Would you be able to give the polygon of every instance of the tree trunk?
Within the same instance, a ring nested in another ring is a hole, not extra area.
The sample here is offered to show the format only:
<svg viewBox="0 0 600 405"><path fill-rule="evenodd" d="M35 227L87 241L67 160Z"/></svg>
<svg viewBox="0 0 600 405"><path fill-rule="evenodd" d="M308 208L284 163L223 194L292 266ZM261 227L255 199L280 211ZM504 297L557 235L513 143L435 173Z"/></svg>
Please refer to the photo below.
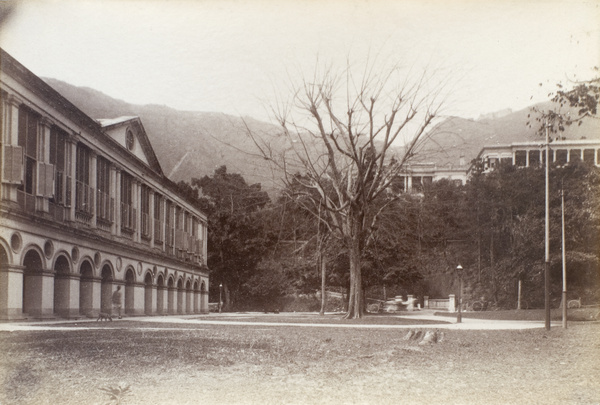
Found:
<svg viewBox="0 0 600 405"><path fill-rule="evenodd" d="M227 285L228 284L223 284L224 302L224 309L225 311L229 311L231 307L232 301L231 303L231 298L230 291Z"/></svg>
<svg viewBox="0 0 600 405"><path fill-rule="evenodd" d="M364 310L362 288L361 257L361 228L360 230L361 221L356 221L356 222L352 224L353 231L348 244L349 248L350 268L350 290L348 300L348 310L345 316L346 319L357 319L362 317Z"/></svg>

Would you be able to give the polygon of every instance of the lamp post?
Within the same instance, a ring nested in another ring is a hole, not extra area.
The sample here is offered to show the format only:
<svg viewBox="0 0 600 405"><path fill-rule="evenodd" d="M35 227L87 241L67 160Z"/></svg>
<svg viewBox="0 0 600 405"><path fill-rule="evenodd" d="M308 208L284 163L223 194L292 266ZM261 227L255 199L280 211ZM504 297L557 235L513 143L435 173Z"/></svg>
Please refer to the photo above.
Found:
<svg viewBox="0 0 600 405"><path fill-rule="evenodd" d="M220 287L219 300L219 313L221 313L222 309L222 287L223 287L222 283L218 286Z"/></svg>
<svg viewBox="0 0 600 405"><path fill-rule="evenodd" d="M461 323L462 321L462 273L463 267L459 264L456 268L459 278L459 287L457 301L458 308L457 317L457 323Z"/></svg>
<svg viewBox="0 0 600 405"><path fill-rule="evenodd" d="M550 209L549 198L549 170L550 158L549 135L549 126L546 120L545 125L546 144L545 173L545 252L544 275L544 282L545 330L551 330L551 323L550 316L551 318L550 303L550 241L549 234L550 230L549 213Z"/></svg>
<svg viewBox="0 0 600 405"><path fill-rule="evenodd" d="M564 199L564 189L561 185L561 217L562 239L562 279L563 283L562 288L562 327L566 329L567 327L567 284L566 263L565 230L565 222Z"/></svg>

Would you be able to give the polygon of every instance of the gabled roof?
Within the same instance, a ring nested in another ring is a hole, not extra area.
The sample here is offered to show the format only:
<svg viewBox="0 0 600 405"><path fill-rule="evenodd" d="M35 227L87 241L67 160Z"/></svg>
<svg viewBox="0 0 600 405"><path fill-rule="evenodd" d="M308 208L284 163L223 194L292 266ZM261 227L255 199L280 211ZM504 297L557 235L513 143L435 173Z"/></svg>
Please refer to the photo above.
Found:
<svg viewBox="0 0 600 405"><path fill-rule="evenodd" d="M88 116L68 100L6 52L4 49L0 48L0 69L13 78L23 86L44 100L49 105L67 116L74 122L85 127L89 128L93 131L98 131L100 127L97 121Z"/></svg>
<svg viewBox="0 0 600 405"><path fill-rule="evenodd" d="M141 121L138 116L129 116L110 119L97 120L90 117L48 84L29 70L4 50L0 46L0 71L13 79L26 89L30 91L50 106L76 124L89 129L91 135L106 142L112 148L121 148L128 153L126 147L113 139L107 132L122 125L128 125L136 128L140 146L148 163L142 161L138 158L134 163L147 167L157 175L165 188L165 192L169 191L188 203L193 208L195 203L182 194L178 188L177 184L164 175ZM201 212L196 206L196 211ZM202 213L203 219L207 218Z"/></svg>
<svg viewBox="0 0 600 405"><path fill-rule="evenodd" d="M127 122L135 118L139 118L136 116L121 116L123 117L119 117L111 119L97 119L97 120L103 128L114 126L122 123Z"/></svg>
<svg viewBox="0 0 600 405"><path fill-rule="evenodd" d="M136 134L141 147L150 167L156 172L162 176L164 176L163 172L157 157L152 147L142 123L139 117L135 116L124 116L111 119L97 119L103 130L108 132L110 130L125 126L132 126L137 128Z"/></svg>

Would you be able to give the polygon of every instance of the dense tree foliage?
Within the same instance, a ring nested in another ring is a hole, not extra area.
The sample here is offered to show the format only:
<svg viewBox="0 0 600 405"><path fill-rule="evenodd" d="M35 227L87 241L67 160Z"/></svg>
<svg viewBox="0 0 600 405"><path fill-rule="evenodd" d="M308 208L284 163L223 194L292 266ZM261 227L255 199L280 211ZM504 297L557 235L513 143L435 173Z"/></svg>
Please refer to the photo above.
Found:
<svg viewBox="0 0 600 405"><path fill-rule="evenodd" d="M213 176L205 176L199 179L192 179L190 188L197 188L200 192L199 202L208 217L208 265L211 271L211 285L212 299L217 301L222 284L223 297L226 309L234 306L237 300L247 294L248 281L255 274L257 266L272 243L273 237L260 221L259 214L270 202L269 196L262 190L260 184L248 185L240 174L228 173L226 167L222 166L215 170Z"/></svg>
<svg viewBox="0 0 600 405"><path fill-rule="evenodd" d="M517 282L522 281L524 299L532 305L543 305L544 209L544 168L519 168L502 165L492 172L475 171L466 186L443 180L428 185L419 194L388 192L370 208L376 210L385 203L387 209L381 212L379 221L365 242L361 258L364 288L368 297L381 299L387 296L411 294L444 297L457 291L455 268L459 263L464 267L465 299L469 300L484 297L504 307L514 308L517 300ZM248 185L241 175L228 173L222 166L213 175L193 180L191 184L180 184L209 217L209 243L208 262L211 273L211 301L218 301L219 285L223 284L223 294L228 308L275 310L283 297L290 294L313 294L321 287L322 262L326 269L327 288L348 293L350 286L350 259L347 247L337 239L328 237L328 229L307 211L306 196L289 190L273 203L259 185ZM551 168L551 260L553 303L557 305L561 287L561 189L565 196L566 257L570 298L582 297L585 302L596 302L600 284L600 169L579 162Z"/></svg>
<svg viewBox="0 0 600 405"><path fill-rule="evenodd" d="M491 173L476 173L465 187L466 197L465 212L471 213L471 221L467 222L468 242L461 251L469 287L468 294L475 298L483 296L505 307L515 307L518 280L522 281L527 299L531 304L541 305L543 300L544 216L544 168L516 168L512 166L503 166ZM568 274L572 295L591 297L598 287L598 273L600 220L598 216L600 188L598 168L578 162L564 167L552 166L550 174L552 192L550 203L550 241L553 299L558 299L561 285L561 189L565 194L566 250Z"/></svg>

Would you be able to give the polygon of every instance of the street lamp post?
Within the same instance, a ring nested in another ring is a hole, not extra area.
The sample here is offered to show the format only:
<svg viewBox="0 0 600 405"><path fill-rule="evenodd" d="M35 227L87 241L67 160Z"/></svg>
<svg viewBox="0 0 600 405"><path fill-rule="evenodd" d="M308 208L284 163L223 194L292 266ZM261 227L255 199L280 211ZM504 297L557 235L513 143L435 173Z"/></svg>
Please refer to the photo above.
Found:
<svg viewBox="0 0 600 405"><path fill-rule="evenodd" d="M549 198L549 192L550 188L549 181L550 149L549 144L549 126L546 120L545 127L546 142L545 175L545 252L544 275L544 283L545 329L550 330L551 326L550 295L550 230L549 213L550 209Z"/></svg>
<svg viewBox="0 0 600 405"><path fill-rule="evenodd" d="M567 327L567 284L566 263L565 230L565 223L564 200L564 188L561 187L561 217L562 239L562 282L562 327L566 329Z"/></svg>
<svg viewBox="0 0 600 405"><path fill-rule="evenodd" d="M458 308L457 317L457 323L461 323L462 321L462 288L463 284L462 279L462 273L463 267L459 264L456 268L459 278L459 287L457 301Z"/></svg>
<svg viewBox="0 0 600 405"><path fill-rule="evenodd" d="M223 287L222 283L218 286L220 287L219 300L219 313L221 313L222 309L222 287Z"/></svg>

